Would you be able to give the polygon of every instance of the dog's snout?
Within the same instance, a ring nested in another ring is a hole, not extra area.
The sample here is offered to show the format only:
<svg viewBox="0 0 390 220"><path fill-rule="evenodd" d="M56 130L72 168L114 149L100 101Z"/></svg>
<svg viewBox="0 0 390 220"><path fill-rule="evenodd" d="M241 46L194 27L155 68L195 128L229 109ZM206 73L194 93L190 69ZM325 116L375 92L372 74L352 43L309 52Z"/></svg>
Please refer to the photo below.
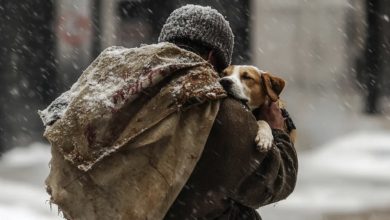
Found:
<svg viewBox="0 0 390 220"><path fill-rule="evenodd" d="M219 81L222 86L226 89L230 88L232 86L233 82L231 79L225 78L221 78Z"/></svg>

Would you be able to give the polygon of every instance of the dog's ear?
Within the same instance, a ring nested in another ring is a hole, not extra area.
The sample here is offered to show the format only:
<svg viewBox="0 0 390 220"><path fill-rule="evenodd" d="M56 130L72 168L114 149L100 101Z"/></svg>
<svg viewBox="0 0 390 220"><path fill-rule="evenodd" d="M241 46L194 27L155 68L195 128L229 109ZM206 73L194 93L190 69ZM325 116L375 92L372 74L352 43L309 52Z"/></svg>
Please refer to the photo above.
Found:
<svg viewBox="0 0 390 220"><path fill-rule="evenodd" d="M285 81L282 79L278 77L272 76L271 75L267 73L262 73L261 76L265 90L266 93L270 98L273 103L279 99L279 96L285 86Z"/></svg>

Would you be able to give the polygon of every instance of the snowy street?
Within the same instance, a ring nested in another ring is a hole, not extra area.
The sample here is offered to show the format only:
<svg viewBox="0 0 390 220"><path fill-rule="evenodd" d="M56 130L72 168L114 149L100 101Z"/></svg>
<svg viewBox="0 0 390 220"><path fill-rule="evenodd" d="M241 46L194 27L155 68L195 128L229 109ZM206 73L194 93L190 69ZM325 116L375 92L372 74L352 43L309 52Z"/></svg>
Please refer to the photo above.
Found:
<svg viewBox="0 0 390 220"><path fill-rule="evenodd" d="M36 143L26 148L15 148L4 155L0 160L0 219L9 220L19 220L23 219L30 220L39 220L60 219L57 215L57 208L53 206L51 211L48 200L49 198L44 189L44 180L49 171L48 165L50 158L50 149L47 145Z"/></svg>
<svg viewBox="0 0 390 220"><path fill-rule="evenodd" d="M340 219L352 219L356 220L365 219L390 219L390 175L389 171L390 167L390 132L358 132L330 142L314 151L309 152L305 152L300 155L299 175L296 189L288 199L261 209L260 210L264 219L276 219L303 220Z"/></svg>
<svg viewBox="0 0 390 220"><path fill-rule="evenodd" d="M295 220L348 219L347 217L353 215L349 219L357 220L364 219L388 219L390 215L389 209L390 205L390 159L390 132L360 132L351 134L337 140L332 141L317 149L300 154L300 162L299 177L296 189L288 199L260 209L263 219L272 220L284 219ZM51 210L43 182L49 170L48 165L50 157L49 146L37 143L24 149L16 148L4 155L0 161L0 219L13 220L27 219L32 220L61 219L57 214L57 209L54 205Z"/></svg>

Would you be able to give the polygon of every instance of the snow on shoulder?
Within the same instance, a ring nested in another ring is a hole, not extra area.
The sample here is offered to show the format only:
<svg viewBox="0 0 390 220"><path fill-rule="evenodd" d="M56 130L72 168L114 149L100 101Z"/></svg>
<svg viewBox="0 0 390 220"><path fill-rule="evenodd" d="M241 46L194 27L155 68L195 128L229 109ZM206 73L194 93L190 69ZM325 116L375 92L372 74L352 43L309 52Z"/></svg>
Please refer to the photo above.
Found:
<svg viewBox="0 0 390 220"><path fill-rule="evenodd" d="M137 48L127 48L116 46L110 47L104 50L88 68L84 72L70 90L66 91L55 100L45 109L38 112L45 126L51 125L63 116L68 109L69 104L77 97L82 96L87 111L93 112L100 106L113 111L120 109L124 104L133 101L142 91L155 85L160 82L169 75L182 69L197 66L205 63L205 61L200 59L196 59L195 56L176 56L180 52L184 51L169 43L158 43L160 44L147 45ZM173 58L160 56L169 50L169 53L177 53ZM216 83L202 90L213 90L220 86ZM179 85L174 92L178 94ZM172 50L172 46L176 48L176 51ZM211 91L210 96L213 95Z"/></svg>
<svg viewBox="0 0 390 220"><path fill-rule="evenodd" d="M149 99L151 91L157 94L163 85L169 88L172 104L170 109L161 109L162 114L179 110L182 106L195 100L199 103L209 100L214 100L225 96L225 92L218 82L218 76L209 63L196 54L182 49L170 43L158 43L160 44L147 45L136 48L110 47L103 51L83 73L70 90L64 93L44 110L39 112L43 122L46 126L45 136L51 143L55 143L65 138L69 139L61 144L65 158L74 163L82 170L88 170L96 162L116 151L119 146L107 147L107 143L113 143L113 131L114 124L118 124L120 112L126 108L126 112L137 105L132 102L143 94L148 94ZM192 74L179 74L185 71L193 70Z"/></svg>

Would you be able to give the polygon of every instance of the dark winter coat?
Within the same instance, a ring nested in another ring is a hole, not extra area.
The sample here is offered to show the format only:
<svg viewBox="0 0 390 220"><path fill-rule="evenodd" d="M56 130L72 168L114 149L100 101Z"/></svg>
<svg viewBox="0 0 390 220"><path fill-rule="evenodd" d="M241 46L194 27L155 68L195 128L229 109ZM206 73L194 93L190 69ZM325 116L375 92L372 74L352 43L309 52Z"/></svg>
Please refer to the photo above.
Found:
<svg viewBox="0 0 390 220"><path fill-rule="evenodd" d="M173 219L216 219L220 220L225 219L233 220L250 219L261 219L254 209L286 198L293 190L296 182L297 172L297 157L296 152L287 134L279 130L273 130L275 145L269 152L261 153L256 150L254 141L258 128L254 117L251 112L245 110L240 102L227 98L222 102L203 153L190 178L167 214L164 220Z"/></svg>

